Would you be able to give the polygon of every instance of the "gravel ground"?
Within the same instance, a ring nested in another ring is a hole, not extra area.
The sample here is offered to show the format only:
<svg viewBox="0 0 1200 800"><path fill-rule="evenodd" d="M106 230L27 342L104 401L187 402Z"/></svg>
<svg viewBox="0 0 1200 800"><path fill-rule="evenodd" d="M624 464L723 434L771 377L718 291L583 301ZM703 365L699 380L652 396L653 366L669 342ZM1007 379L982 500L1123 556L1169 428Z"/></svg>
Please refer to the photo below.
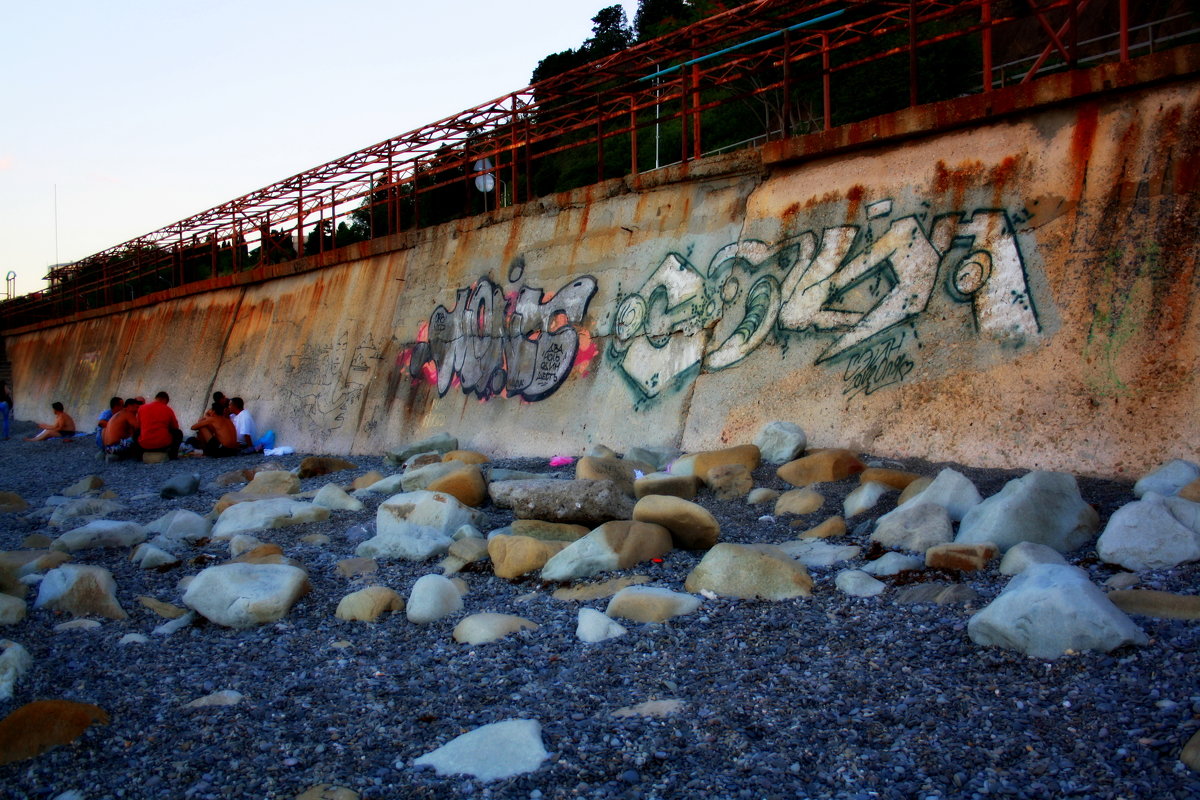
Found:
<svg viewBox="0 0 1200 800"><path fill-rule="evenodd" d="M142 594L180 605L179 579L229 555L224 543L199 547L182 567L165 572L139 570L119 551L88 551L75 559L111 569L129 619L92 630L54 632L62 617L32 607L27 620L2 632L30 650L35 665L0 714L36 699L62 698L98 704L111 715L111 725L91 727L76 743L0 768L0 798L51 798L73 789L83 798L291 798L318 783L341 785L369 798L474 796L516 798L1090 797L1189 798L1200 796L1200 777L1177 761L1182 746L1200 725L1200 693L1195 668L1200 629L1195 622L1134 618L1151 638L1149 646L1044 661L971 643L965 622L1005 586L996 570L963 578L981 597L971 606L899 605L896 587L867 600L845 596L832 586L838 567L811 570L817 585L812 598L780 602L705 600L699 612L666 624L637 626L622 638L587 646L574 637L578 604L554 600L538 580L507 582L480 570L467 572L466 610L520 613L542 629L474 648L452 642L453 619L419 627L394 614L375 624L341 622L333 614L339 598L365 584L336 575L336 561L354 554L353 525L373 527L375 502L362 512L335 512L330 521L262 533L309 568L313 588L280 623L252 630L228 630L205 622L143 644L117 644L127 632L147 633L164 621L135 601ZM262 464L261 455L219 460L185 459L159 466L96 461L90 442L26 444L18 423L13 440L0 442L0 489L19 491L34 507L87 474L99 474L127 508L112 517L148 523L173 507L207 513L223 490L210 485L216 474ZM551 757L537 772L487 784L413 768L412 760L474 727L515 717L538 719ZM704 496L697 499L719 519L726 542L783 542L798 534L788 520L759 521L769 509ZM1132 496L1130 484L1084 479L1080 489L1105 520ZM637 571L677 591L700 555L679 551ZM382 563L373 581L406 595L415 579L437 568L428 563ZM1144 575L1142 587L1192 593L1200 568L1194 565ZM0 515L0 549L18 549L27 535L50 531L22 514ZM614 710L653 699L681 699L682 712L662 718L614 717ZM803 521L801 531L837 513L856 480L822 485L826 505ZM157 488L180 472L199 472L203 489L195 496L162 501ZM1021 472L961 468L988 497ZM379 457L353 459L360 469L304 481L305 491L387 467ZM184 710L185 703L224 688L246 696L237 706ZM1083 550L1069 556L1100 582L1116 572ZM866 546L870 520L893 506L888 498L845 538ZM550 470L543 461L511 459L496 465L569 475L572 467ZM758 486L786 488L766 466L754 474ZM931 476L944 464L886 461ZM489 530L511 522L510 512L488 507ZM300 541L311 533L327 533L332 543L315 547ZM267 460L286 469L299 465L300 454Z"/></svg>

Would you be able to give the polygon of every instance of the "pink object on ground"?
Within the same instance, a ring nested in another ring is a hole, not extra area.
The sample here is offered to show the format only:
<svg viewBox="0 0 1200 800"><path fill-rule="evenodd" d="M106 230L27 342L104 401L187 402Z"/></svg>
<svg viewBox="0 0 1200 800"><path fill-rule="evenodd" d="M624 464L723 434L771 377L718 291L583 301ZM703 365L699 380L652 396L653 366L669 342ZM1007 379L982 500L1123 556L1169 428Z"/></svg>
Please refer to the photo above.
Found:
<svg viewBox="0 0 1200 800"><path fill-rule="evenodd" d="M566 466L574 463L574 458L563 456L557 456L550 459L549 464L552 467Z"/></svg>

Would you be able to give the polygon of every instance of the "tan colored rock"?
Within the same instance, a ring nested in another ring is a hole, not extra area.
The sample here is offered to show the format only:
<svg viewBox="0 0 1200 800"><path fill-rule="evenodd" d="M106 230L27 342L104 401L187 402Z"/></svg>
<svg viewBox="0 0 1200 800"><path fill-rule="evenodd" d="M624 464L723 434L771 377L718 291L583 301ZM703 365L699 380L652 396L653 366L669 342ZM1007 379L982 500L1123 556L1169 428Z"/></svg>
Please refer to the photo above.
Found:
<svg viewBox="0 0 1200 800"><path fill-rule="evenodd" d="M975 571L985 568L989 562L999 556L999 550L993 543L965 544L950 543L930 547L925 554L927 567L957 571Z"/></svg>
<svg viewBox="0 0 1200 800"><path fill-rule="evenodd" d="M80 497L91 491L98 489L104 485L104 481L98 475L89 475L79 480L70 486L62 490L61 494L67 497Z"/></svg>
<svg viewBox="0 0 1200 800"><path fill-rule="evenodd" d="M377 471L373 470L353 480L350 486L352 490L363 489L367 488L376 483L384 479L384 475Z"/></svg>
<svg viewBox="0 0 1200 800"><path fill-rule="evenodd" d="M553 541L570 543L576 541L589 533L590 529L585 526L569 523L557 523L538 520L514 520L510 527L513 535L518 536L525 536L546 541Z"/></svg>
<svg viewBox="0 0 1200 800"><path fill-rule="evenodd" d="M350 621L376 622L382 613L404 611L406 601L392 589L381 586L371 586L344 596L338 605L334 615L339 619Z"/></svg>
<svg viewBox="0 0 1200 800"><path fill-rule="evenodd" d="M749 505L757 505L775 501L783 494L778 490L760 487L754 489L747 495L746 500Z"/></svg>
<svg viewBox="0 0 1200 800"><path fill-rule="evenodd" d="M644 474L650 471L649 465L631 462L612 457L584 456L577 461L575 475L576 479L599 480L608 480L613 482L621 491L630 496L634 496L634 485L638 470Z"/></svg>
<svg viewBox="0 0 1200 800"><path fill-rule="evenodd" d="M930 486L933 482L934 478L928 477L920 477L911 482L902 490L900 495L897 500L897 505L903 505Z"/></svg>
<svg viewBox="0 0 1200 800"><path fill-rule="evenodd" d="M164 452L145 452L142 456L142 462L145 464L161 464L166 463L170 460L168 454Z"/></svg>
<svg viewBox="0 0 1200 800"><path fill-rule="evenodd" d="M881 483L893 489L903 490L914 481L922 477L916 473L892 469L869 467L859 474L860 485L872 482Z"/></svg>
<svg viewBox="0 0 1200 800"><path fill-rule="evenodd" d="M476 451L461 449L456 449L443 454L441 460L445 462L454 461L460 462L471 465L479 465L488 463L491 459L482 453Z"/></svg>
<svg viewBox="0 0 1200 800"><path fill-rule="evenodd" d="M838 481L863 472L867 467L853 452L843 449L828 449L817 451L779 467L776 474L781 479L797 487L804 487L814 483Z"/></svg>
<svg viewBox="0 0 1200 800"><path fill-rule="evenodd" d="M139 596L137 599L139 603L162 618L169 619L177 619L187 613L187 610L166 602L147 596Z"/></svg>
<svg viewBox="0 0 1200 800"><path fill-rule="evenodd" d="M0 491L0 513L14 513L28 509L28 504L18 493L7 491Z"/></svg>
<svg viewBox="0 0 1200 800"><path fill-rule="evenodd" d="M633 520L655 523L668 529L677 548L691 550L708 549L717 543L720 533L719 524L712 514L698 504L676 497L661 495L649 495L638 501L633 510Z"/></svg>
<svg viewBox="0 0 1200 800"><path fill-rule="evenodd" d="M47 573L39 585L35 608L44 608L68 613L75 617L96 616L120 620L129 617L116 599L116 584L110 571L98 566L66 564Z"/></svg>
<svg viewBox="0 0 1200 800"><path fill-rule="evenodd" d="M231 550L237 550L233 553L233 557L229 563L239 562L245 560L245 557L249 556L251 560L272 555L282 555L283 551L282 547L274 543L269 543L255 542L252 537L246 537L250 540L245 543L250 546L243 546L239 548L231 546Z"/></svg>
<svg viewBox="0 0 1200 800"><path fill-rule="evenodd" d="M776 502L774 513L777 516L788 514L797 515L809 514L819 510L824 505L824 497L816 491L809 488L800 488L787 491L780 495Z"/></svg>
<svg viewBox="0 0 1200 800"><path fill-rule="evenodd" d="M268 495L253 493L245 491L238 491L223 494L214 505L213 509L213 513L218 516L228 508L239 503L250 502L275 498L288 498L289 496L285 494L274 494Z"/></svg>
<svg viewBox="0 0 1200 800"><path fill-rule="evenodd" d="M662 495L673 496L688 500L693 499L697 494L701 481L696 475L677 475L659 472L648 474L634 481L634 495L638 500L649 495Z"/></svg>
<svg viewBox="0 0 1200 800"><path fill-rule="evenodd" d="M488 554L491 559L496 576L507 579L514 579L531 572L541 570L548 560L567 546L567 542L547 541L525 536L496 535L488 540Z"/></svg>
<svg viewBox="0 0 1200 800"><path fill-rule="evenodd" d="M308 456L302 460L298 470L298 477L302 479L324 475L346 470L357 469L356 465L341 458L328 456Z"/></svg>
<svg viewBox="0 0 1200 800"><path fill-rule="evenodd" d="M25 600L5 593L0 593L0 625L15 625L24 620L27 614L27 608ZM3 664L0 662L0 676L3 672ZM0 688L0 699L4 696ZM0 686L4 682L0 677Z"/></svg>
<svg viewBox="0 0 1200 800"><path fill-rule="evenodd" d="M649 576L641 575L635 575L626 577L616 578L601 582L561 588L553 592L551 596L556 600L568 602L588 602L613 596L621 590L630 586L641 585L650 582Z"/></svg>
<svg viewBox="0 0 1200 800"><path fill-rule="evenodd" d="M226 487L248 482L254 477L254 470L242 469L223 473L215 478L213 484L219 487Z"/></svg>
<svg viewBox="0 0 1200 800"><path fill-rule="evenodd" d="M1186 595L1154 590L1136 590L1129 589L1109 592L1106 597L1125 613L1164 619L1200 619L1200 595Z"/></svg>
<svg viewBox="0 0 1200 800"><path fill-rule="evenodd" d="M604 613L611 618L621 618L641 622L662 622L675 617L692 613L700 607L700 600L692 595L673 591L660 587L633 586L621 590L609 601Z"/></svg>
<svg viewBox="0 0 1200 800"><path fill-rule="evenodd" d="M781 600L796 597L810 597L813 583L804 565L777 548L766 545L753 547L729 543L719 543L707 552L701 561L686 578L684 586L686 591L696 593L709 591L721 596L746 599Z"/></svg>
<svg viewBox="0 0 1200 800"><path fill-rule="evenodd" d="M295 567L308 572L302 563L284 555L282 550L277 544L269 543L256 546L225 563L234 564L280 564Z"/></svg>
<svg viewBox="0 0 1200 800"><path fill-rule="evenodd" d="M742 499L746 497L753 488L753 479L750 471L742 464L726 464L716 466L710 469L705 477L705 482L713 492L717 499L725 501Z"/></svg>
<svg viewBox="0 0 1200 800"><path fill-rule="evenodd" d="M48 549L55 539L45 534L37 533L25 537L21 544L22 548L35 549Z"/></svg>
<svg viewBox="0 0 1200 800"><path fill-rule="evenodd" d="M326 783L312 786L294 798L294 800L360 800L359 794L347 788Z"/></svg>
<svg viewBox="0 0 1200 800"><path fill-rule="evenodd" d="M844 535L847 529L845 521L841 516L835 516L827 519L818 525L798 535L799 539L819 539L832 538Z"/></svg>
<svg viewBox="0 0 1200 800"><path fill-rule="evenodd" d="M243 491L248 494L265 495L285 495L298 493L301 488L300 479L290 472L282 470L258 471Z"/></svg>
<svg viewBox="0 0 1200 800"><path fill-rule="evenodd" d="M340 560L337 564L336 568L339 575L343 577L350 578L360 576L372 575L378 572L378 564L374 559L358 557L353 557Z"/></svg>
<svg viewBox="0 0 1200 800"><path fill-rule="evenodd" d="M479 467L474 464L463 464L462 468L434 480L427 485L427 491L440 492L451 495L467 506L476 507L482 506L488 497L487 484Z"/></svg>
<svg viewBox="0 0 1200 800"><path fill-rule="evenodd" d="M110 721L107 713L97 705L58 699L34 701L18 708L0 720L0 764L7 764L33 758L54 747L69 744L80 736L94 723L105 725Z"/></svg>
<svg viewBox="0 0 1200 800"><path fill-rule="evenodd" d="M48 549L31 549L23 550L0 552L0 572L8 572L12 575L18 577L38 572L45 572L71 560L71 555L65 551Z"/></svg>
<svg viewBox="0 0 1200 800"><path fill-rule="evenodd" d="M761 454L757 445L749 444L736 446L719 450L705 451L688 456L692 462L692 473L706 481L710 470L717 466L738 465L744 466L750 473L761 464Z"/></svg>
<svg viewBox="0 0 1200 800"><path fill-rule="evenodd" d="M455 541L451 544L446 557L439 563L444 575L450 575L459 571L465 566L488 558L488 540L474 537L465 537Z"/></svg>
<svg viewBox="0 0 1200 800"><path fill-rule="evenodd" d="M1180 489L1178 493L1179 497L1192 502L1200 502L1200 477Z"/></svg>
<svg viewBox="0 0 1200 800"><path fill-rule="evenodd" d="M474 645L492 642L521 630L537 630L540 626L530 620L513 615L486 612L471 615L460 621L455 627L452 635L456 642Z"/></svg>
<svg viewBox="0 0 1200 800"><path fill-rule="evenodd" d="M1200 731L1192 735L1182 750L1179 757L1182 762L1190 769L1195 772L1200 772Z"/></svg>

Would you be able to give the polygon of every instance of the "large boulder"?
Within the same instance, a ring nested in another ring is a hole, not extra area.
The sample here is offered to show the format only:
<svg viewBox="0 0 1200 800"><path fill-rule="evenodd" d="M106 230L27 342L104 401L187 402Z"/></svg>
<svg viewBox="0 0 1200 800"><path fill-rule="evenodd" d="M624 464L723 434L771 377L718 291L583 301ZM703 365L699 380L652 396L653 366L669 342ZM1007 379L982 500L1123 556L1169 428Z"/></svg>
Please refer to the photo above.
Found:
<svg viewBox="0 0 1200 800"><path fill-rule="evenodd" d="M278 528L316 521L326 521L330 515L330 509L308 503L281 497L270 499L244 502L230 506L223 511L212 528L212 539L227 540L239 533Z"/></svg>
<svg viewBox="0 0 1200 800"><path fill-rule="evenodd" d="M884 547L922 553L932 547L948 543L954 540L953 524L945 507L936 503L916 501L902 505L877 519L870 539Z"/></svg>
<svg viewBox="0 0 1200 800"><path fill-rule="evenodd" d="M463 609L462 593L452 580L441 575L429 574L421 577L414 583L408 599L406 613L409 621L418 624L425 624L436 621Z"/></svg>
<svg viewBox="0 0 1200 800"><path fill-rule="evenodd" d="M665 554L672 549L671 533L664 527L654 523L635 521L611 521L600 526L551 557L542 569L541 578L551 581L566 581L593 576L607 571L630 568L636 564Z"/></svg>
<svg viewBox="0 0 1200 800"><path fill-rule="evenodd" d="M117 620L126 619L128 615L121 607L116 597L116 584L111 573L106 569L96 566L65 564L48 572L40 583L35 607L68 613L76 617L99 616Z"/></svg>
<svg viewBox="0 0 1200 800"><path fill-rule="evenodd" d="M289 471L281 470L263 470L255 473L254 477L242 491L251 494L276 495L297 494L301 488L300 479Z"/></svg>
<svg viewBox="0 0 1200 800"><path fill-rule="evenodd" d="M542 479L494 481L488 487L493 501L498 507L511 509L517 518L573 523L594 526L613 519L630 519L633 511L633 499L611 481Z"/></svg>
<svg viewBox="0 0 1200 800"><path fill-rule="evenodd" d="M1097 541L1097 553L1102 560L1135 571L1169 568L1187 562L1200 560L1200 504L1177 497L1166 497L1149 491L1143 497L1120 508L1112 515L1104 531Z"/></svg>
<svg viewBox="0 0 1200 800"><path fill-rule="evenodd" d="M945 468L923 489L908 496L902 494L901 503L916 502L928 502L943 506L954 521L961 521L969 510L982 501L979 491L970 480L960 473L950 468ZM913 488L920 485L915 480L908 488Z"/></svg>
<svg viewBox="0 0 1200 800"><path fill-rule="evenodd" d="M778 468L776 473L779 478L797 487L804 487L814 483L838 481L864 471L867 467L853 452L842 449L827 449L818 451L784 464Z"/></svg>
<svg viewBox="0 0 1200 800"><path fill-rule="evenodd" d="M364 557L402 559L419 561L447 552L457 530L464 525L482 525L480 513L447 494L421 490L394 495L379 505L376 517L376 536L360 544L356 549L356 555Z"/></svg>
<svg viewBox="0 0 1200 800"><path fill-rule="evenodd" d="M297 600L311 589L305 571L293 566L281 564L263 564L233 563L206 568L196 575L188 585L183 597L183 603L217 625L235 628L247 628L276 621L285 616Z"/></svg>
<svg viewBox="0 0 1200 800"><path fill-rule="evenodd" d="M1180 459L1176 459L1162 465L1150 473L1144 476L1135 483L1133 492L1136 497L1141 498L1150 493L1166 496L1174 496L1184 487L1200 478L1200 466L1193 462Z"/></svg>
<svg viewBox="0 0 1200 800"><path fill-rule="evenodd" d="M175 509L156 519L147 526L148 531L159 535L156 539L162 538L158 546L163 546L162 542L185 542L194 544L210 537L212 529L212 522L196 512L184 509Z"/></svg>
<svg viewBox="0 0 1200 800"><path fill-rule="evenodd" d="M774 421L764 425L753 442L759 448L762 461L772 464L781 464L797 459L807 445L806 433L795 423L783 421Z"/></svg>
<svg viewBox="0 0 1200 800"><path fill-rule="evenodd" d="M711 513L698 504L676 497L664 495L648 495L639 500L632 510L633 520L660 525L669 531L675 546L681 549L694 550L708 549L717 543L721 527Z"/></svg>
<svg viewBox="0 0 1200 800"><path fill-rule="evenodd" d="M811 596L813 582L803 564L793 559L780 549L769 545L750 546L728 543L721 543L714 546L686 578L684 586L686 591L694 593L708 591L721 596L735 598L777 600Z"/></svg>
<svg viewBox="0 0 1200 800"><path fill-rule="evenodd" d="M69 552L98 548L116 548L133 547L145 541L147 537L147 529L141 525L130 521L94 520L82 526L61 535L50 545L54 549Z"/></svg>
<svg viewBox="0 0 1200 800"><path fill-rule="evenodd" d="M1091 542L1098 528L1099 517L1096 511L1082 499L1074 475L1056 472L1034 471L1007 483L1000 492L971 508L964 516L955 541L960 544L976 544L991 542L1004 551L1021 542L1033 542L1045 545L1063 553L1070 552Z"/></svg>
<svg viewBox="0 0 1200 800"><path fill-rule="evenodd" d="M495 535L488 538L488 553L493 565L494 574L498 577L508 579L515 579L532 572L542 569L551 558L567 547L567 543L560 541L549 541L526 536Z"/></svg>
<svg viewBox="0 0 1200 800"><path fill-rule="evenodd" d="M1091 582L1083 570L1069 565L1035 564L1012 579L996 599L970 619L967 627L970 638L979 645L993 645L1019 651L1033 658L1053 659L1072 651L1095 650L1107 652L1127 644L1143 645L1148 642L1146 635Z"/></svg>

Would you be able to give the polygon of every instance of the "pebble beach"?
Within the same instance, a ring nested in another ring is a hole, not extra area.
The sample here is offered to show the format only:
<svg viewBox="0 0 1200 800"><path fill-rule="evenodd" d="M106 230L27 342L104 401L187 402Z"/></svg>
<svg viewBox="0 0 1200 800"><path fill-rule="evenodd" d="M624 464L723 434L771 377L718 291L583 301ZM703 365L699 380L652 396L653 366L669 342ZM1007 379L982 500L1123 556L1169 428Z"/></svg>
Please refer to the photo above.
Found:
<svg viewBox="0 0 1200 800"><path fill-rule="evenodd" d="M625 623L626 635L588 644L575 635L581 606L603 611L609 598L556 599L560 586L531 575L511 581L495 576L485 561L464 567L463 612L518 614L539 626L486 644L460 644L451 635L459 616L416 625L400 611L371 622L343 621L334 612L343 596L370 585L386 586L405 597L419 577L440 571L437 561L378 560L374 571L348 576L337 569L374 530L379 495L358 511L333 511L329 519L254 533L306 569L312 588L277 622L238 630L200 619L170 632L157 632L168 620L139 600L144 597L183 608L180 580L230 559L229 542L198 542L172 568L142 569L122 547L73 552L72 561L110 570L126 620L102 619L97 627L61 629L71 616L35 606L37 583L28 587L28 616L0 633L28 650L33 663L0 706L0 717L34 700L60 699L95 704L110 720L34 757L0 765L0 798L195 798L980 798L984 797L1187 798L1200 797L1200 775L1180 762L1180 751L1200 727L1200 624L1193 620L1132 616L1149 643L1043 659L971 641L967 621L995 598L1011 579L992 566L976 572L926 571L881 578L887 588L875 597L851 597L833 585L837 572L868 561L873 520L895 507L895 496L848 520L843 542L863 547L854 563L811 568L812 596L772 601L703 596L696 612L658 623ZM146 524L177 508L207 515L231 487L216 485L217 476L239 469L294 470L306 454L181 459L163 464L105 463L90 439L27 443L28 424L15 423L12 440L0 442L0 490L17 492L30 509L0 515L0 551L17 551L63 532L49 527L45 503L82 478L95 474L120 507L105 518ZM414 762L480 725L516 719L537 721L547 758L534 770L496 780L444 773ZM858 480L848 479L818 486L824 505L809 515L783 518L742 499L720 500L703 489L695 500L719 521L721 542L777 545L839 513ZM680 592L703 553L675 549L660 559L575 583L578 588L633 578ZM933 476L948 465L968 476L985 499L1025 472L861 456L867 463ZM1078 477L1080 493L1105 522L1133 497L1131 482ZM1200 567L1193 563L1138 573L1138 587L1193 595ZM381 455L350 457L356 468L303 480L302 492L347 484L369 471L397 472ZM904 589L934 581L970 587L965 603L904 602ZM1085 546L1065 556L1099 587L1120 571ZM573 466L550 467L547 459L496 459L489 466L573 478ZM196 494L163 499L162 485L186 473L200 477ZM511 524L513 512L486 503L482 534ZM756 488L790 489L766 463L752 472ZM232 705L191 705L218 692L237 693Z"/></svg>

